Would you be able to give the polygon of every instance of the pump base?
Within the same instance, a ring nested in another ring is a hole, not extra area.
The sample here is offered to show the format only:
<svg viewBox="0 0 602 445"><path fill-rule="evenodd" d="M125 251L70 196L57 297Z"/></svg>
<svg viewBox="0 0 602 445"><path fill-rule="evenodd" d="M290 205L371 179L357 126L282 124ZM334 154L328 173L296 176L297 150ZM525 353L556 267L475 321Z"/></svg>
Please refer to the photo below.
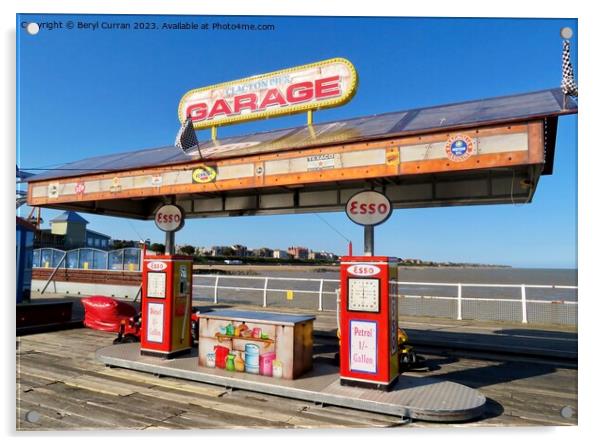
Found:
<svg viewBox="0 0 602 445"><path fill-rule="evenodd" d="M147 356L156 357L164 359L170 359L181 356L185 355L190 354L192 348L184 349L167 353L158 351L140 350L140 355Z"/></svg>
<svg viewBox="0 0 602 445"><path fill-rule="evenodd" d="M368 381L355 380L340 378L340 386L347 386L358 387L362 388L379 390L388 392L392 390L395 385L398 381L398 376L396 376L391 382L387 383L372 382Z"/></svg>
<svg viewBox="0 0 602 445"><path fill-rule="evenodd" d="M197 349L193 347L191 354L168 361L140 355L140 345L136 343L126 343L104 347L96 352L97 360L108 366L119 367L143 372L201 382L209 384L307 401L409 418L441 422L462 421L478 418L484 411L487 399L478 391L459 384L430 377L403 375L394 387L388 392L342 386L338 367L318 361L314 363L313 369L297 379L291 380L246 373L234 372L219 368L199 367Z"/></svg>

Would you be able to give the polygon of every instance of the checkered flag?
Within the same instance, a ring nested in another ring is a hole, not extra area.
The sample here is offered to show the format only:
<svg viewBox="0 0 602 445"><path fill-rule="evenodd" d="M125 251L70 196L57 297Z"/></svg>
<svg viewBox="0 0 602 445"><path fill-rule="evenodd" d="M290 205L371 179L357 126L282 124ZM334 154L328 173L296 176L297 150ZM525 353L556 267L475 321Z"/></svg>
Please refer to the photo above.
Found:
<svg viewBox="0 0 602 445"><path fill-rule="evenodd" d="M193 126L192 121L190 117L188 117L181 127L177 134L175 142L175 146L181 149L186 153L186 150L192 147L198 146L198 141Z"/></svg>
<svg viewBox="0 0 602 445"><path fill-rule="evenodd" d="M574 78L573 68L570 59L570 44L569 40L563 40L562 65L562 78L561 87L564 94L569 96L578 97L578 90L577 85Z"/></svg>

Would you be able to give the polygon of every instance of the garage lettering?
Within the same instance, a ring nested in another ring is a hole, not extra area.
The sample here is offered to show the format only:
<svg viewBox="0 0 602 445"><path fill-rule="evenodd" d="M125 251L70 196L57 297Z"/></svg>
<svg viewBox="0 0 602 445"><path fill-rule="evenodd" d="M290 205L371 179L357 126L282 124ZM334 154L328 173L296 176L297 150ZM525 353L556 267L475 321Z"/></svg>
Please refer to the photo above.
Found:
<svg viewBox="0 0 602 445"><path fill-rule="evenodd" d="M341 77L337 75L318 79L312 82L308 81L300 82L289 85L286 89L280 88L270 88L263 94L256 92L242 94L229 98L223 98L213 101L205 101L189 105L186 110L186 115L191 117L193 122L197 122L216 118L233 116L251 112L263 111L272 108L289 106L313 100L319 101L337 97L342 94Z"/></svg>

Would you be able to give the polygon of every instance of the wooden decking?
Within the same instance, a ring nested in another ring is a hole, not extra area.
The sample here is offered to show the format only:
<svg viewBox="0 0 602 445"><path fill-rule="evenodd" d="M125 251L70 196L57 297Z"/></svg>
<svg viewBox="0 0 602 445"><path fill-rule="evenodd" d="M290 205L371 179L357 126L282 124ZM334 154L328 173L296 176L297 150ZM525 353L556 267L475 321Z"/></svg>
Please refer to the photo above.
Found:
<svg viewBox="0 0 602 445"><path fill-rule="evenodd" d="M217 386L169 378L162 378L129 370L108 368L95 360L95 350L111 343L115 335L84 329L65 331L18 337L17 348L17 430L163 429L218 428L330 428L353 427L399 427L404 422L396 417L327 406L239 390L230 391ZM484 420L459 424L463 426L496 425L576 425L576 415L564 419L559 412L565 405L577 409L577 370L545 362L518 362L496 359L464 358L430 353L425 355L432 369L428 375L437 375L478 389L490 399ZM316 352L328 355L335 346L328 343L316 344ZM413 422L405 427L437 427L442 425L425 422ZM33 422L26 420L28 412L38 419Z"/></svg>

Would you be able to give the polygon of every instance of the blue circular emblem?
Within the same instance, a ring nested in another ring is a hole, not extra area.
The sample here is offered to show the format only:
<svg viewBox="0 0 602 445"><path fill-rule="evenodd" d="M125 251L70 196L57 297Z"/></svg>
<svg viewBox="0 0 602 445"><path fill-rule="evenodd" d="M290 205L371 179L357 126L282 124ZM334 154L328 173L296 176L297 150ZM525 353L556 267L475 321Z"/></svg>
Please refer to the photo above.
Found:
<svg viewBox="0 0 602 445"><path fill-rule="evenodd" d="M468 148L466 142L462 140L457 140L452 144L451 148L451 152L452 152L454 156L463 156L466 152Z"/></svg>
<svg viewBox="0 0 602 445"><path fill-rule="evenodd" d="M474 145L473 141L470 137L466 135L459 134L449 138L445 146L445 150L447 157L451 160L455 162L460 162L465 160L474 154Z"/></svg>

